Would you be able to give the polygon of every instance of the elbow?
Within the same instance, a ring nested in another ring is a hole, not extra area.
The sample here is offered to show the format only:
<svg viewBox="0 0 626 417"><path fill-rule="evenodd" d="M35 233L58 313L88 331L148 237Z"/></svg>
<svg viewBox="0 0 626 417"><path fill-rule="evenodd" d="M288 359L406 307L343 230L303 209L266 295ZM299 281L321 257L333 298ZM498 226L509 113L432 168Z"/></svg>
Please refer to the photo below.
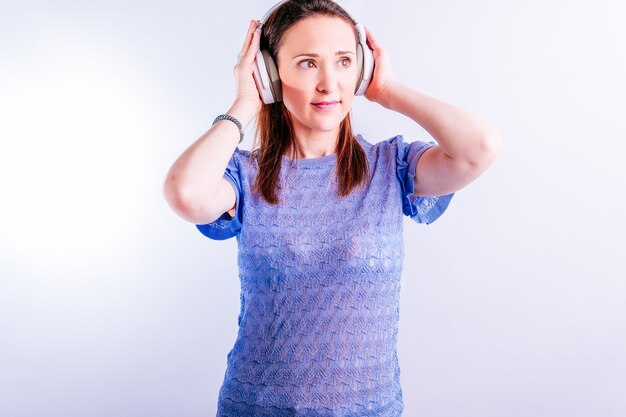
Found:
<svg viewBox="0 0 626 417"><path fill-rule="evenodd" d="M208 211L204 205L198 204L192 193L185 191L184 187L180 186L174 178L169 177L163 182L162 194L168 205L178 216L187 221L196 224L206 224L211 222L214 217L217 218L214 214Z"/></svg>
<svg viewBox="0 0 626 417"><path fill-rule="evenodd" d="M487 134L486 134L476 141L475 153L474 151L472 156L469 160L469 164L472 168L481 172L488 168L495 160L501 151L502 143L501 135L497 131L493 130Z"/></svg>
<svg viewBox="0 0 626 417"><path fill-rule="evenodd" d="M168 176L163 183L162 190L162 194L168 205L176 214L185 219L187 219L190 211L189 206L188 199L180 186L174 177Z"/></svg>

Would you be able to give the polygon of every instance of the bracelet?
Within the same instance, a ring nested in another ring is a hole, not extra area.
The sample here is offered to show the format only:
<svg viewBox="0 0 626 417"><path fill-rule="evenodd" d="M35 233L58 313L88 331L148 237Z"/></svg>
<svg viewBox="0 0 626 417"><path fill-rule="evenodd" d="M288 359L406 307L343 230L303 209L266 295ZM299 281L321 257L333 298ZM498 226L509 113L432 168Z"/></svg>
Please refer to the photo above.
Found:
<svg viewBox="0 0 626 417"><path fill-rule="evenodd" d="M234 117L228 114L222 114L218 116L217 116L215 120L213 121L213 125L217 123L218 121L223 120L229 120L236 124L238 128L240 133L240 137L239 144L243 141L244 137L244 130L242 125L240 121Z"/></svg>

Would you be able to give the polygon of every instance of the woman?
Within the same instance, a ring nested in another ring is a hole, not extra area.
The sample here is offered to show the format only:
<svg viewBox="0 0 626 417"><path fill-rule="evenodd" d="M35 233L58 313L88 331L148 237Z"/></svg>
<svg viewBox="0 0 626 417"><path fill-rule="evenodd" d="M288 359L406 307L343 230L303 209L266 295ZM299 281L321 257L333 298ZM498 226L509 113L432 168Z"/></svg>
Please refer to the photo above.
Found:
<svg viewBox="0 0 626 417"><path fill-rule="evenodd" d="M363 77L358 59L359 29L352 17L331 0L290 0L279 4L263 22L262 34L257 21L251 23L235 69L237 96L229 111L179 157L170 169L164 185L165 197L174 211L212 239L237 238L241 297L238 337L227 359L227 368L218 402L218 416L400 416L403 408L396 345L398 327L400 279L404 254L402 235L404 214L419 223L431 223L443 213L454 193L475 179L491 164L499 148L500 138L492 126L468 112L408 88L394 78L386 52L368 30L367 41L375 62L373 76L365 92L365 98L405 115L424 127L439 143L405 142L401 135L373 144L352 132L349 111L357 88ZM254 68L260 61L259 49L266 49L275 61L281 78L274 103L264 104L259 96L262 85L255 85ZM247 151L237 148L244 127L257 117L258 150Z"/></svg>

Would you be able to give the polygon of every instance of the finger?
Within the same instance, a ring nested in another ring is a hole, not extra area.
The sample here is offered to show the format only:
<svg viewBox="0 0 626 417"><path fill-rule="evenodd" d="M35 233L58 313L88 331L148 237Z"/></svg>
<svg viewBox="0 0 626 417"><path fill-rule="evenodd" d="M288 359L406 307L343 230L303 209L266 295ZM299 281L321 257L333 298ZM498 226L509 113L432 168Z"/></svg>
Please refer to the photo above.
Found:
<svg viewBox="0 0 626 417"><path fill-rule="evenodd" d="M243 55L246 52L251 40L254 29L256 29L256 21L252 20L249 25L247 33L246 32L246 37L243 44L239 54L237 55L239 56Z"/></svg>
<svg viewBox="0 0 626 417"><path fill-rule="evenodd" d="M376 49L380 48L380 45L377 40L373 35L371 31L366 27L365 27L367 42L371 49Z"/></svg>
<svg viewBox="0 0 626 417"><path fill-rule="evenodd" d="M255 30L252 35L252 39L249 48L246 52L245 56L243 57L242 61L248 63L254 60L259 49L261 30Z"/></svg>

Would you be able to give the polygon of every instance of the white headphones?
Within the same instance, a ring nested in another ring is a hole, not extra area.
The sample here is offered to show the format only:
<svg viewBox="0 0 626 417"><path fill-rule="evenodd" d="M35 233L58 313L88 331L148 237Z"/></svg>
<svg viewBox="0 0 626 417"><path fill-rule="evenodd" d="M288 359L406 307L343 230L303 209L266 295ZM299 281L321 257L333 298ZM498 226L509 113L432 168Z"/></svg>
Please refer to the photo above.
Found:
<svg viewBox="0 0 626 417"><path fill-rule="evenodd" d="M269 51L264 49L257 52L255 61L253 65L253 74L260 96L265 104L269 104L282 101L282 85L279 76L277 66ZM353 21L357 22L355 27L358 34L357 57L358 78L355 90L355 95L363 95L372 79L374 67L374 60L372 52L367 45L366 40L366 35L364 27L354 16L350 11L335 1L341 7L346 11ZM262 29L270 15L279 7L289 0L282 0L276 4L265 14L260 23L258 30Z"/></svg>

